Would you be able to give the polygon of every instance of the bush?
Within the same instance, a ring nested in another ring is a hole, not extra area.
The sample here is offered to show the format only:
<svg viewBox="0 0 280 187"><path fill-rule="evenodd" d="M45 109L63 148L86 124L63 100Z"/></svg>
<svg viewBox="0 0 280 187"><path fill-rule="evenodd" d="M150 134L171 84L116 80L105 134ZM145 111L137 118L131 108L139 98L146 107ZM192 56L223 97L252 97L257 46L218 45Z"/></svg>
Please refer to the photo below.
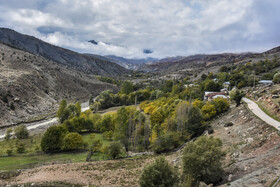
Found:
<svg viewBox="0 0 280 187"><path fill-rule="evenodd" d="M6 152L7 156L12 156L13 152L13 150L11 149L7 149Z"/></svg>
<svg viewBox="0 0 280 187"><path fill-rule="evenodd" d="M118 142L114 142L112 143L107 147L106 152L107 155L112 158L115 159L121 156L123 153L124 152L122 144Z"/></svg>
<svg viewBox="0 0 280 187"><path fill-rule="evenodd" d="M177 133L173 132L169 132L169 133L163 135L157 138L155 142L154 142L152 146L155 153L161 153L170 151L177 147L181 145L180 137Z"/></svg>
<svg viewBox="0 0 280 187"><path fill-rule="evenodd" d="M8 128L6 131L5 138L3 139L8 140L10 140L11 136L12 138L12 133L13 129L12 128Z"/></svg>
<svg viewBox="0 0 280 187"><path fill-rule="evenodd" d="M19 139L24 139L28 138L29 134L29 133L25 125L22 125L15 127L14 132L15 136Z"/></svg>
<svg viewBox="0 0 280 187"><path fill-rule="evenodd" d="M207 184L213 183L215 184L221 180L221 176L223 172L222 166L222 162L221 162L225 155L225 152L222 151L222 143L220 139L214 138L211 136L209 137L205 136L201 136L194 142L189 142L184 149L183 154L183 174L185 178L191 178L195 182L203 181Z"/></svg>
<svg viewBox="0 0 280 187"><path fill-rule="evenodd" d="M273 82L276 83L280 83L280 73L276 73L273 77Z"/></svg>
<svg viewBox="0 0 280 187"><path fill-rule="evenodd" d="M220 114L227 111L229 108L229 103L227 99L225 98L219 97L212 100L214 101L210 102L215 106L217 113L218 114Z"/></svg>
<svg viewBox="0 0 280 187"><path fill-rule="evenodd" d="M141 187L171 187L175 185L178 181L179 177L177 171L162 157L161 157L157 159L156 158L155 162L150 165L146 166L143 171L139 180L139 183Z"/></svg>
<svg viewBox="0 0 280 187"><path fill-rule="evenodd" d="M75 132L76 133L70 133L68 134L64 137L63 142L62 149L65 150L78 150L84 148L84 143L81 135Z"/></svg>
<svg viewBox="0 0 280 187"><path fill-rule="evenodd" d="M49 127L43 136L42 140L41 141L41 147L42 151L49 153L54 152L60 151L62 147L64 137L65 137L67 131L66 130L63 126L53 126Z"/></svg>
<svg viewBox="0 0 280 187"><path fill-rule="evenodd" d="M216 114L216 109L214 105L208 102L201 108L201 112L204 118L204 119L208 120L215 116Z"/></svg>
<svg viewBox="0 0 280 187"><path fill-rule="evenodd" d="M24 144L21 143L17 145L17 153L24 153L25 149L25 148Z"/></svg>
<svg viewBox="0 0 280 187"><path fill-rule="evenodd" d="M224 126L224 127L228 127L233 126L233 123L231 122L227 122Z"/></svg>
<svg viewBox="0 0 280 187"><path fill-rule="evenodd" d="M238 106L239 106L241 102L241 101L244 96L243 92L241 92L238 90L234 90L230 92L230 96L231 100L235 101L237 107Z"/></svg>

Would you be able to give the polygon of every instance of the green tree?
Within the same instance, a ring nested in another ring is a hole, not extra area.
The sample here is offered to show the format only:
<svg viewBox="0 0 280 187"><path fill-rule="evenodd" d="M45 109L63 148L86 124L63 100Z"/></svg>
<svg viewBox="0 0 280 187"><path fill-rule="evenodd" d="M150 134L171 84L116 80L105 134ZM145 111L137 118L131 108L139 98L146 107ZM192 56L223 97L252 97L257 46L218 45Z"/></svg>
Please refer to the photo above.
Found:
<svg viewBox="0 0 280 187"><path fill-rule="evenodd" d="M121 143L117 142L112 142L108 147L107 151L107 155L114 159L115 159L119 157L123 154L124 151Z"/></svg>
<svg viewBox="0 0 280 187"><path fill-rule="evenodd" d="M59 125L61 126L52 126L48 128L46 132L45 132L41 141L41 149L45 152L49 153L54 152L61 151L62 146L63 144L63 140L67 132L67 131L64 126Z"/></svg>
<svg viewBox="0 0 280 187"><path fill-rule="evenodd" d="M234 90L230 92L230 96L231 100L235 101L237 107L238 106L239 106L241 102L241 101L245 94L241 91L237 90Z"/></svg>
<svg viewBox="0 0 280 187"><path fill-rule="evenodd" d="M25 125L22 125L15 127L14 132L15 136L19 139L24 139L28 138L29 134L29 133Z"/></svg>
<svg viewBox="0 0 280 187"><path fill-rule="evenodd" d="M64 137L63 142L62 149L65 150L78 150L83 148L84 146L84 142L81 135L75 132L74 133L70 133L68 134Z"/></svg>
<svg viewBox="0 0 280 187"><path fill-rule="evenodd" d="M180 135L175 132L169 132L161 136L159 136L153 144L152 147L155 153L159 154L160 153L167 152L173 150L175 148L176 148L181 145L180 136Z"/></svg>
<svg viewBox="0 0 280 187"><path fill-rule="evenodd" d="M69 117L71 113L71 112L67 107L67 102L64 98L60 103L60 104L59 108L57 112L57 116L59 119L60 123L62 123L69 118Z"/></svg>
<svg viewBox="0 0 280 187"><path fill-rule="evenodd" d="M222 151L222 141L219 139L213 137L201 136L194 142L189 142L184 149L183 154L183 174L185 178L191 177L195 182L203 181L207 184L214 183L214 184L220 181L223 172L222 165L222 161L226 153Z"/></svg>
<svg viewBox="0 0 280 187"><path fill-rule="evenodd" d="M12 136L13 129L12 128L8 128L6 131L5 138L5 140L10 140L10 139Z"/></svg>
<svg viewBox="0 0 280 187"><path fill-rule="evenodd" d="M279 82L280 84L280 73L276 73L273 77L273 82L278 84Z"/></svg>
<svg viewBox="0 0 280 187"><path fill-rule="evenodd" d="M132 82L128 81L124 81L124 83L122 85L121 89L121 93L125 94L129 94L129 93L133 92L133 86Z"/></svg>
<svg viewBox="0 0 280 187"><path fill-rule="evenodd" d="M17 146L17 153L24 153L25 151L25 147L23 143L19 143Z"/></svg>
<svg viewBox="0 0 280 187"><path fill-rule="evenodd" d="M203 131L204 129L202 124L203 118L202 113L201 115L200 109L196 107L191 107L188 113L188 120L186 125L186 129L188 133L194 136L200 135Z"/></svg>
<svg viewBox="0 0 280 187"><path fill-rule="evenodd" d="M155 162L145 167L143 171L139 180L139 183L141 187L170 187L175 186L178 181L179 177L178 176L178 172L162 157L155 159Z"/></svg>
<svg viewBox="0 0 280 187"><path fill-rule="evenodd" d="M212 80L207 79L204 84L204 90L207 91L219 91L221 86L219 83L216 83Z"/></svg>

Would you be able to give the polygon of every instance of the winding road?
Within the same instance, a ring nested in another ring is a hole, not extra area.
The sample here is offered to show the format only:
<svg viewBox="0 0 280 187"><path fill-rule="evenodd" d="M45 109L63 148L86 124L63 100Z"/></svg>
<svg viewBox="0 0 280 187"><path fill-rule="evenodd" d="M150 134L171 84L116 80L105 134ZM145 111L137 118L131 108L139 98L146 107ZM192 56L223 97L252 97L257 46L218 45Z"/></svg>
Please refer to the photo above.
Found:
<svg viewBox="0 0 280 187"><path fill-rule="evenodd" d="M39 129L43 130L48 128L48 127L58 123L58 119L56 116L55 118L51 118L49 119L36 122L32 122L27 124L25 124L28 130L32 132L32 131L41 130ZM83 112L89 109L89 103L87 102L85 102L81 104L81 111ZM0 129L0 140L3 140L5 136L6 129L2 129L1 131Z"/></svg>
<svg viewBox="0 0 280 187"><path fill-rule="evenodd" d="M259 108L259 106L253 101L247 98L243 97L243 99L242 100L248 104L248 108L257 116L263 121L270 125L274 127L278 130L280 131L280 122L274 119L269 116Z"/></svg>

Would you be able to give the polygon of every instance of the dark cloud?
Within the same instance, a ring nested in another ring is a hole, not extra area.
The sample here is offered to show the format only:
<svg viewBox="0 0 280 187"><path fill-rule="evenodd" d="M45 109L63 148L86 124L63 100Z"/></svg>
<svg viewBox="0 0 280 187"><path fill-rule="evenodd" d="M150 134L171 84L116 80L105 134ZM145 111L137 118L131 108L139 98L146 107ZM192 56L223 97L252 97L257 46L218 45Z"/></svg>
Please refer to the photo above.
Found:
<svg viewBox="0 0 280 187"><path fill-rule="evenodd" d="M199 53L257 51L262 51L279 45L280 37L278 30L280 26L280 0L248 0L244 1L236 0L175 0L171 1L145 0L134 1L120 0L89 0L85 1L63 0L38 1L34 0L12 0L6 1L0 0L0 26L8 27L23 33L33 35L45 41L82 52L93 53L104 55L110 54L127 57L158 57L188 55ZM97 46L87 41L91 40L100 41ZM144 52L148 48L153 50Z"/></svg>

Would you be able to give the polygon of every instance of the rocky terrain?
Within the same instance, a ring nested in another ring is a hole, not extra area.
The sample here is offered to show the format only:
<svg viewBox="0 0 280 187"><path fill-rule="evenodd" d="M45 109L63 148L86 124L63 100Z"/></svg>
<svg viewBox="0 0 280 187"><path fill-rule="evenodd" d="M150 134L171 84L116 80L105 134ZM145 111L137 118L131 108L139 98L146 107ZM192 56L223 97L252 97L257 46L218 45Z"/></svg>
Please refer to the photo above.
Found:
<svg viewBox="0 0 280 187"><path fill-rule="evenodd" d="M72 102L88 100L90 94L95 96L104 90L110 89L115 91L118 89L113 85L98 81L94 76L57 63L53 61L40 56L31 54L31 53L16 49L0 43L0 117L0 127L17 123L21 121L27 121L36 119L54 112L56 109L60 100L64 98Z"/></svg>
<svg viewBox="0 0 280 187"><path fill-rule="evenodd" d="M0 42L15 48L26 51L30 53L35 55L39 55L45 58L66 66L71 68L75 70L79 70L83 72L97 75L108 76L118 76L130 73L130 71L123 67L117 64L110 62L108 59L100 58L97 56L93 56L82 54L75 52L59 47L50 44L42 41L32 36L24 35L12 30L4 28L0 28Z"/></svg>

